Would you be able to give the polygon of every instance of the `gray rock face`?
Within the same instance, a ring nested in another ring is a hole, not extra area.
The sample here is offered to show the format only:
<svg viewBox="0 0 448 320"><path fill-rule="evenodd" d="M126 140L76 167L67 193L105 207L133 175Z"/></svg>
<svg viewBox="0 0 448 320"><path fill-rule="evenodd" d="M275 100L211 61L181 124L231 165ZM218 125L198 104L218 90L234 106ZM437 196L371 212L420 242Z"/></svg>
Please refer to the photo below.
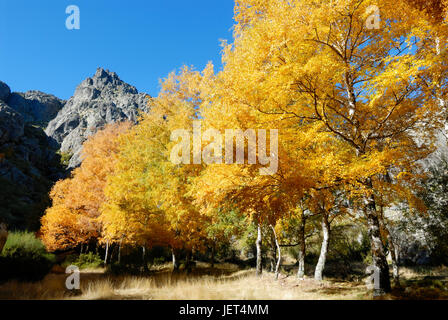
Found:
<svg viewBox="0 0 448 320"><path fill-rule="evenodd" d="M7 104L0 100L0 145L1 145L9 141L13 142L17 142L22 135L23 137L24 131L24 124L23 117L18 113L7 105Z"/></svg>
<svg viewBox="0 0 448 320"><path fill-rule="evenodd" d="M38 220L47 205L48 193L53 183L63 175L63 169L60 165L60 156L56 153L59 145L45 134L42 128L25 121L23 115L8 105L0 99L0 218L8 222L13 228L29 228L33 230L38 227Z"/></svg>
<svg viewBox="0 0 448 320"><path fill-rule="evenodd" d="M21 114L24 118L25 122L29 122L41 125L45 127L50 120L54 119L58 112L61 110L65 103L66 102L54 96L38 91L28 91L24 93L13 93L9 95L7 102L9 106Z"/></svg>
<svg viewBox="0 0 448 320"><path fill-rule="evenodd" d="M77 167L81 162L82 143L91 135L95 133L107 124L128 120L135 122L138 118L140 111L147 112L148 108L146 94L138 93L136 88L120 80L116 73L100 68L98 68L94 76L85 80L77 87L75 92L55 118L48 125L45 131L47 135L55 139L61 145L61 152L70 153L73 155L68 166L71 168Z"/></svg>
<svg viewBox="0 0 448 320"><path fill-rule="evenodd" d="M8 85L1 81L0 82L0 100L7 101L8 98L11 93L10 89Z"/></svg>

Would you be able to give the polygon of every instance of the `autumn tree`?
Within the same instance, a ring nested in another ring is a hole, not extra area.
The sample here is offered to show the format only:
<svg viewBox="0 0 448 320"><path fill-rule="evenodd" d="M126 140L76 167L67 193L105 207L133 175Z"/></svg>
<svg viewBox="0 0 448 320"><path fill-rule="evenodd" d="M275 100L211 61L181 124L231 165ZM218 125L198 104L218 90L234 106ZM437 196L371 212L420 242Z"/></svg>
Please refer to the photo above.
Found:
<svg viewBox="0 0 448 320"><path fill-rule="evenodd" d="M90 241L102 241L102 225L99 219L101 207L105 200L104 188L108 177L114 170L118 149L118 137L128 131L132 125L127 122L118 124L108 125L85 142L83 146L83 161L80 167L73 170L71 177L57 182L50 193L52 205L42 218L42 225L41 232L43 242L50 251L72 248Z"/></svg>
<svg viewBox="0 0 448 320"><path fill-rule="evenodd" d="M112 241L119 241L129 245L149 246L160 245L170 247L173 253L173 265L177 266L176 254L178 250L186 250L188 258L193 250L203 250L207 241L206 229L208 218L202 215L192 203L192 198L188 195L189 180L200 172L201 166L190 164L174 163L171 158L171 154L179 140L171 140L173 131L192 128L193 121L199 117L197 107L200 87L206 77L191 69L186 67L178 74L171 73L162 83L162 88L159 96L151 101L152 108L150 113L144 116L134 128L120 139L120 151L115 172L110 176L106 188L107 201L102 208L101 219L105 227L105 236Z"/></svg>
<svg viewBox="0 0 448 320"><path fill-rule="evenodd" d="M448 1L444 0L402 0L407 4L418 10L421 19L426 21L431 27L426 38L418 44L417 48L418 52L423 52L433 61L429 68L419 77L421 86L425 91L426 95L430 96L438 102L440 109L437 114L437 118L445 128L445 134L448 130L447 85L448 72L447 53L448 27L446 23L448 5Z"/></svg>
<svg viewBox="0 0 448 320"><path fill-rule="evenodd" d="M244 216L236 222L257 225L257 274L262 275L262 226L270 226L277 251L276 273L278 277L282 247L285 241L282 231L296 226L300 248L298 277L303 279L307 218L320 216L323 238L315 278L321 281L330 240L331 221L351 210L362 216L369 232L373 263L380 275L379 294L390 291L389 269L385 253L388 223L381 210L399 201L405 201L420 211L424 210L416 194L416 187L421 176L418 161L431 153L435 133L446 121L447 29L443 22L446 1L393 0L291 0L236 0L234 39L232 44L224 43L222 71L215 74L211 63L201 73L185 67L179 74L172 73L163 81L160 95L150 101L152 108L131 130L128 125L109 127L87 142L84 150L87 157L70 179L58 182L51 193L53 204L42 220L43 239L50 249L64 249L94 239L134 246L169 246L172 250L174 267L178 250L190 253L225 240L239 231L228 226L233 211Z"/></svg>
<svg viewBox="0 0 448 320"><path fill-rule="evenodd" d="M412 200L412 182L417 160L426 156L431 151L432 131L437 126L433 121L433 116L439 107L434 96L428 95L419 78L428 77L427 69L435 70L440 61L434 59L434 55L426 50L414 50L426 41L432 29L423 19L419 19L420 12L406 3L393 3L389 1L294 1L290 2L243 0L236 2L235 42L225 48L223 78L228 99L238 105L240 115L244 113L256 119L263 117L265 123L277 121L280 130L296 126L297 134L310 126L320 126L320 131L330 134L335 142L342 144L343 156L333 158L338 172L334 172L333 181L341 183L349 196L365 215L371 241L373 262L380 272L380 289L377 293L390 291L389 271L381 239L375 191L392 184L397 197ZM381 15L381 27L377 29L368 28L366 24L371 5L378 5ZM390 183L380 178L392 167L395 173L394 180ZM401 20L402 12L406 12L407 17Z"/></svg>
<svg viewBox="0 0 448 320"><path fill-rule="evenodd" d="M336 184L341 164L351 157L351 151L329 133L322 130L323 124L317 123L298 125L290 120L286 126L273 116L252 108L247 108L246 97L239 99L232 92L233 81L239 81L234 74L226 69L214 78L213 87L203 92L201 111L203 117L202 126L205 130L209 128L220 131L223 135L216 138L221 145L225 145L225 162L221 160L207 166L193 184L196 203L205 211L209 210L213 211L227 203L237 207L239 211L245 213L251 221L258 225L257 250L257 274L261 274L261 260L262 224L268 224L274 233L276 224L296 208L306 192L314 188L325 188ZM280 159L273 172L267 172L266 155L270 155L271 159ZM239 147L245 153L239 160L237 154ZM277 141L275 128L282 127ZM269 134L266 144L260 143L267 134ZM239 136L229 134L230 131L239 132ZM259 142L257 146L250 145L255 141Z"/></svg>
<svg viewBox="0 0 448 320"><path fill-rule="evenodd" d="M262 244L262 224L268 225L273 230L280 219L292 209L295 195L298 197L302 189L297 179L293 179L289 180L283 176L283 169L273 176L266 176L258 174L260 167L256 165L242 164L243 165L236 164L232 165L226 164L216 164L212 165L208 165L198 177L194 180L193 189L195 196L195 203L200 207L205 214L213 216L218 209L225 210L229 208L237 208L238 211L246 215L249 223L255 223L257 226L257 238L256 242L257 254L257 274L261 276L262 270L261 252ZM286 189L291 191L289 197Z"/></svg>

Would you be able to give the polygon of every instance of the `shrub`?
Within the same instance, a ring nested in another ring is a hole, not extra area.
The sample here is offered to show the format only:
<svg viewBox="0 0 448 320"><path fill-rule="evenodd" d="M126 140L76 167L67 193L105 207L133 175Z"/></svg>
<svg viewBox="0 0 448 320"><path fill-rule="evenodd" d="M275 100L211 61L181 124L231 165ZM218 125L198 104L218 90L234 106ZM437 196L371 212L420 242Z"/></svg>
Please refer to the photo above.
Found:
<svg viewBox="0 0 448 320"><path fill-rule="evenodd" d="M81 269L92 269L101 267L103 265L103 261L101 257L97 254L95 254L91 252L89 252L89 253L77 255L72 255L68 256L62 266L65 268L66 267L70 265L74 265L80 268Z"/></svg>
<svg viewBox="0 0 448 320"><path fill-rule="evenodd" d="M61 158L60 159L60 164L65 167L67 167L68 166L71 159L73 155L71 152L61 152L59 153Z"/></svg>
<svg viewBox="0 0 448 320"><path fill-rule="evenodd" d="M370 252L370 243L367 231L362 228L355 225L340 225L333 228L330 240L330 246L331 250L329 251L328 260L338 261L346 264L368 260L371 255Z"/></svg>
<svg viewBox="0 0 448 320"><path fill-rule="evenodd" d="M5 280L14 279L28 281L37 281L42 279L51 269L55 261L55 256L47 252L45 247L41 241L35 237L34 233L26 232L11 232L8 237L7 241L0 256L0 280L4 281Z"/></svg>
<svg viewBox="0 0 448 320"><path fill-rule="evenodd" d="M153 259L153 265L162 265L167 261L165 257L157 257Z"/></svg>

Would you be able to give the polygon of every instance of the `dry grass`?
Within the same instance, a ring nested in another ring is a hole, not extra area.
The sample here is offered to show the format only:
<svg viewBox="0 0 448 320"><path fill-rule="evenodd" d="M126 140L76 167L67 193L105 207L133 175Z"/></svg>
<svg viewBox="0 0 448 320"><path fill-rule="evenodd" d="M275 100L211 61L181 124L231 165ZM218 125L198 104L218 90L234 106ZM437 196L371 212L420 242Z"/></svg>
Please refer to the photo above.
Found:
<svg viewBox="0 0 448 320"><path fill-rule="evenodd" d="M299 281L292 277L281 276L280 280L275 281L273 274L265 273L262 278L256 278L254 270L237 271L237 266L230 265L220 265L213 269L199 266L192 274L178 273L173 273L166 268L161 267L153 275L144 277L130 276L113 276L107 275L97 270L84 271L81 275L81 289L77 292L71 292L65 289L66 274L49 274L42 282L32 283L23 283L12 281L0 286L0 299L79 299L84 300L115 299L194 300L205 300L262 299L267 300L308 299L351 299L368 298L366 288L362 283L336 282L327 281L320 283L310 280Z"/></svg>
<svg viewBox="0 0 448 320"><path fill-rule="evenodd" d="M403 279L409 280L413 280L420 279L426 277L444 277L448 278L448 267L444 266L440 266L440 267L433 268L423 267L416 267L412 268L408 267L404 267L400 268L400 277Z"/></svg>
<svg viewBox="0 0 448 320"><path fill-rule="evenodd" d="M316 283L313 279L297 280L294 276L289 277L282 275L277 282L272 273L264 273L262 278L256 277L253 270L238 271L237 266L229 264L225 265L220 265L212 269L205 264L198 263L198 267L190 274L182 273L172 273L167 265L157 267L153 274L149 276L114 276L105 274L102 270L85 270L81 275L81 289L75 293L65 289L66 274L49 274L43 281L36 283L21 283L13 281L0 286L0 299L74 299L89 300L104 299L187 300L261 300L283 300L372 299L371 294L364 282L354 282L331 280ZM424 298L425 293L431 299L444 298L445 291L432 287L428 290L410 285L406 290L402 288L389 295L386 299ZM420 281L421 274L414 270L404 269L402 275L403 281ZM431 271L440 275L448 275L448 268Z"/></svg>
<svg viewBox="0 0 448 320"><path fill-rule="evenodd" d="M436 300L441 299L448 300L448 268L444 266L441 267L433 268L425 267L401 268L400 275L400 285L393 288L392 292L389 296L389 298L394 299L420 300L425 299Z"/></svg>
<svg viewBox="0 0 448 320"><path fill-rule="evenodd" d="M365 286L359 284L323 282L318 284L313 280L298 281L288 277L275 282L273 274L266 274L260 279L256 277L253 271L241 271L231 275L218 277L206 276L198 278L173 279L168 273L154 278L147 278L127 277L118 282L110 279L91 283L87 289L77 299L144 299L167 300L254 300L261 299L266 300L313 299L356 299L368 297Z"/></svg>

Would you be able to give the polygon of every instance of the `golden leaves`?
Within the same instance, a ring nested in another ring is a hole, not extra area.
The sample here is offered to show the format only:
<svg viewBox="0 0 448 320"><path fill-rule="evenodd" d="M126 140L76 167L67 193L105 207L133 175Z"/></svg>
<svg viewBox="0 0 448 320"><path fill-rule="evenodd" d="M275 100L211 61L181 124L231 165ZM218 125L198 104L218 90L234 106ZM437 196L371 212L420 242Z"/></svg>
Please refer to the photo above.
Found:
<svg viewBox="0 0 448 320"><path fill-rule="evenodd" d="M86 143L85 153L99 161L85 161L80 169L75 170L73 180L58 182L51 194L54 203L43 220L45 232L49 235L53 227L59 235L72 229L85 235L88 228L77 228L78 214L84 217L99 217L104 226L101 236L113 240L123 239L133 244L160 244L174 246L200 247L206 237L207 225L213 222L218 209L235 209L256 221L267 221L274 225L304 212L297 212L298 205L305 197L313 210L329 210L336 200L335 193L362 205L364 197L381 194L385 205L402 198L419 206L414 196L416 181L419 177L417 162L432 151L433 130L440 127L441 100L446 99L446 79L448 68L446 64L448 30L434 10L443 7L441 1L431 1L429 6L420 1L289 0L237 0L235 6L235 21L234 42L223 46L223 70L216 74L210 62L202 73L186 67L162 80L160 96L150 100L153 107L150 114L143 116L139 124L120 136L117 145L110 146L107 136L95 136L97 143ZM170 141L170 133L176 129L191 128L193 120L202 120L202 128L229 129L278 129L280 134L278 156L280 160L278 174L260 177L257 165L174 165L169 160L169 153L174 143ZM381 27L372 31L365 27L368 7L377 4L381 14ZM80 235L73 239L63 240L61 247L85 237ZM56 237L49 237L47 243L54 246ZM112 162L104 162L106 154Z"/></svg>
<svg viewBox="0 0 448 320"><path fill-rule="evenodd" d="M87 242L91 239L101 239L102 233L102 225L98 219L100 215L100 207L105 200L104 189L108 176L114 171L118 148L118 137L130 128L130 123L125 122L117 125L109 125L87 140L83 146L83 154L84 160L81 166L72 172L72 177L57 182L51 191L52 206L48 208L45 215L42 219L42 239L49 250L64 249L74 247L81 243Z"/></svg>

